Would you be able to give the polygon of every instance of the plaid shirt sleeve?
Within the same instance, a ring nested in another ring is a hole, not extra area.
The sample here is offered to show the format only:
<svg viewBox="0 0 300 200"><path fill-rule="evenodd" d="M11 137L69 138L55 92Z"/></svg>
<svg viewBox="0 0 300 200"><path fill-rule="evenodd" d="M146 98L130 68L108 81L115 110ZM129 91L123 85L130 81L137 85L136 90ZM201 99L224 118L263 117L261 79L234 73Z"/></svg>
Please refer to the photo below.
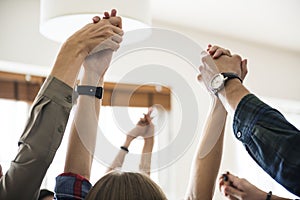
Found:
<svg viewBox="0 0 300 200"><path fill-rule="evenodd" d="M55 194L55 195L54 199L61 200L84 200L92 186L90 182L85 178L77 174L71 173L63 173L56 177Z"/></svg>
<svg viewBox="0 0 300 200"><path fill-rule="evenodd" d="M288 190L296 195L300 196L300 141L300 132L296 127L289 123L279 111L270 107L259 99L254 94L249 94L244 97L239 104L234 115L233 128L236 138L243 143L250 156L274 179Z"/></svg>

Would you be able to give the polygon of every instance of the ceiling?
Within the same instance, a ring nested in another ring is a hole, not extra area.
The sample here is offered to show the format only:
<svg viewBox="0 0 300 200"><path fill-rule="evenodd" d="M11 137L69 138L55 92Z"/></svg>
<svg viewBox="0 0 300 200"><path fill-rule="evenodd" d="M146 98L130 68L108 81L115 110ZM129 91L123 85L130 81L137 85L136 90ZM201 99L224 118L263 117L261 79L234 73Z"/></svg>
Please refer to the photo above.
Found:
<svg viewBox="0 0 300 200"><path fill-rule="evenodd" d="M154 21L162 21L202 31L224 35L248 41L276 46L295 51L300 51L300 11L299 13L300 4L300 0L213 0L152 0L153 17Z"/></svg>

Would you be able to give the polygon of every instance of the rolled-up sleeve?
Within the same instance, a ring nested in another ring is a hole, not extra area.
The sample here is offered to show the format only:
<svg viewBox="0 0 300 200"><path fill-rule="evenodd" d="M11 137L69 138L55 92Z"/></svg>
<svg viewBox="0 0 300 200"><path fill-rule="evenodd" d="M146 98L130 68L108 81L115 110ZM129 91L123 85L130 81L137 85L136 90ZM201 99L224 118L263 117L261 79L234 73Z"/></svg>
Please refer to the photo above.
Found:
<svg viewBox="0 0 300 200"><path fill-rule="evenodd" d="M19 199L36 199L38 195L40 186L47 170L52 161L57 150L60 145L67 123L72 105L72 88L54 77L49 76L44 83L37 96L32 106L27 124L21 137L18 142L19 148L18 152L9 169L5 175L0 179L0 199L12 200Z"/></svg>
<svg viewBox="0 0 300 200"><path fill-rule="evenodd" d="M275 180L291 192L299 196L300 194L300 132L297 128L287 121L283 115L277 110L264 103L253 94L249 94L242 99L237 108L234 116L233 125L234 133L237 139L241 141L252 158Z"/></svg>

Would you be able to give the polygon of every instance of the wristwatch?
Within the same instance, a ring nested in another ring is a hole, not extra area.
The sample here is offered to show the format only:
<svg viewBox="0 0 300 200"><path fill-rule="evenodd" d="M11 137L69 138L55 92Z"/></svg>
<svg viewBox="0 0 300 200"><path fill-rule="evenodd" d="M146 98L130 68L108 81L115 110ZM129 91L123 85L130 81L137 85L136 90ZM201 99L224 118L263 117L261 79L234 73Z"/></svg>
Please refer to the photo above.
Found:
<svg viewBox="0 0 300 200"><path fill-rule="evenodd" d="M228 72L227 73L223 72L225 73L220 73L215 75L211 80L210 83L210 88L213 93L218 96L218 92L222 90L225 86L226 82L231 79L237 78L238 79L242 82L242 80L237 74Z"/></svg>
<svg viewBox="0 0 300 200"><path fill-rule="evenodd" d="M103 88L102 87L98 87L85 85L82 85L78 86L78 84L75 88L75 93L76 91L77 95L83 95L94 96L99 99L102 99L103 92Z"/></svg>

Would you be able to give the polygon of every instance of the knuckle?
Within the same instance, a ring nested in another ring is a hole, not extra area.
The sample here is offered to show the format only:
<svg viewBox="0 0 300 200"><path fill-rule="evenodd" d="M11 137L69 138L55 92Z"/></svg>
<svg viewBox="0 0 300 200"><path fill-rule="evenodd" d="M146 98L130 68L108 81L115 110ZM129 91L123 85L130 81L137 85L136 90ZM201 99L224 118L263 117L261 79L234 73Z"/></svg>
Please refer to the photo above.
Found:
<svg viewBox="0 0 300 200"><path fill-rule="evenodd" d="M239 179L244 182L247 180L244 178Z"/></svg>
<svg viewBox="0 0 300 200"><path fill-rule="evenodd" d="M232 57L238 61L241 61L242 60L241 56L240 56L236 54L235 53Z"/></svg>
<svg viewBox="0 0 300 200"><path fill-rule="evenodd" d="M203 56L201 59L202 62L204 63L208 61L208 56Z"/></svg>
<svg viewBox="0 0 300 200"><path fill-rule="evenodd" d="M107 23L102 27L106 30L110 30L111 28L111 24Z"/></svg>

